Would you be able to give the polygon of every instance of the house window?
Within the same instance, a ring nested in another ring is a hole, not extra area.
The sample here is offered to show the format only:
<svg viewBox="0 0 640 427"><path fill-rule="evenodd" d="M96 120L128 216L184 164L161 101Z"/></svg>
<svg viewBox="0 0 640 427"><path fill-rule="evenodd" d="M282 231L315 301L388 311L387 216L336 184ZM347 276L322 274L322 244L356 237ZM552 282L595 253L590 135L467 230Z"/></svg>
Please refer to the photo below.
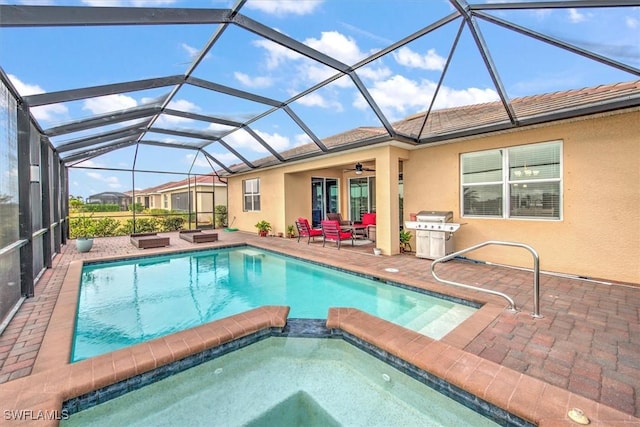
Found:
<svg viewBox="0 0 640 427"><path fill-rule="evenodd" d="M189 192L182 192L180 193L175 193L171 194L171 202L172 210L177 211L181 211L185 212L189 211Z"/></svg>
<svg viewBox="0 0 640 427"><path fill-rule="evenodd" d="M164 209L169 209L168 196L169 195L165 194L163 196L163 203Z"/></svg>
<svg viewBox="0 0 640 427"><path fill-rule="evenodd" d="M243 211L260 211L260 180L257 178L254 179L246 180L243 181Z"/></svg>
<svg viewBox="0 0 640 427"><path fill-rule="evenodd" d="M562 146L561 142L544 143L461 154L462 216L513 218L560 219L562 173L561 156Z"/></svg>

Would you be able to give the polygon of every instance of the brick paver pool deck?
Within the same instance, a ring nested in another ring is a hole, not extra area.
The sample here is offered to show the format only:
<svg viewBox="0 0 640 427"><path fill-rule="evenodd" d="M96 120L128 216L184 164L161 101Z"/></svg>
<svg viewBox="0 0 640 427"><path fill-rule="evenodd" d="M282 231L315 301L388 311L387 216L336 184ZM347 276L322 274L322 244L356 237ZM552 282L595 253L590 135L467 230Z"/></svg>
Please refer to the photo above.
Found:
<svg viewBox="0 0 640 427"><path fill-rule="evenodd" d="M346 244L339 250L333 245L322 246L321 242L312 243L276 237L259 238L251 233L219 231L219 241L195 245L180 238L177 233L160 233L170 238L170 247L142 250L131 245L128 237L97 238L90 253L78 254L71 240L53 260L53 268L45 271L38 281L33 298L26 299L0 337L0 393L15 381L36 374L35 364L48 365L40 353L45 335L54 333L49 326L65 276L72 261L130 254L148 254L179 250L199 249L243 242L303 258L314 260L388 280L401 282L439 292L488 303L482 315L473 317L441 340L445 344L549 384L632 416L623 425L640 425L640 370L640 285L580 279L542 273L540 279L540 307L543 318L532 318L533 300L532 273L528 271L455 260L441 265L438 270L441 277L506 293L514 299L520 311L516 313L509 311L505 300L494 296L440 284L431 277L429 260L420 259L409 253L393 256L374 256L371 252L372 245L352 248Z"/></svg>

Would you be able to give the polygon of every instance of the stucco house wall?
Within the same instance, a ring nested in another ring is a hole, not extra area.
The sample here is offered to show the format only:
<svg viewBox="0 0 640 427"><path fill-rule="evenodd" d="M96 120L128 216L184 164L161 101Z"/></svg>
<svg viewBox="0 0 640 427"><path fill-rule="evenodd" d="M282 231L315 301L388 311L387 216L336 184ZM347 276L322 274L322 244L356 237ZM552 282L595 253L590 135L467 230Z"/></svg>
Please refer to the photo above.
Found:
<svg viewBox="0 0 640 427"><path fill-rule="evenodd" d="M455 251L489 240L514 241L529 244L539 252L541 270L640 284L640 110L636 109L558 122L429 146L413 147L395 142L326 156L311 160L229 177L228 182L230 219L236 217L234 225L242 230L256 232L254 224L263 218L272 223L274 233L281 232L299 216L311 217L311 176L336 177L340 179L342 213L347 213L347 177L351 174L344 172L345 165L367 160L375 161L377 212L377 243L386 255L398 253L398 160L403 162L404 190L404 220L408 220L410 213L422 210L452 210L455 221L464 224L455 235ZM560 220L481 218L461 216L461 201L460 154L468 152L546 142L562 141L562 216ZM491 246L468 254L468 258L531 268L531 255L523 249ZM257 212L242 212L242 180L260 177L261 191L261 210Z"/></svg>
<svg viewBox="0 0 640 427"><path fill-rule="evenodd" d="M344 168L352 165L359 161L372 160L384 153L389 151L390 147L385 146L368 149L342 153L338 155L329 155L304 162L294 163L278 167L262 169L256 172L244 173L228 177L228 206L230 222L235 217L234 227L238 228L243 231L257 232L254 226L259 220L266 220L272 224L274 235L279 232L286 233L287 225L294 225L295 220L301 216L311 219L311 177L338 178L340 187L340 209L345 216L348 211L347 188L347 177L356 175L352 172L345 172ZM256 212L243 212L243 194L242 181L255 178L260 178L261 210Z"/></svg>
<svg viewBox="0 0 640 427"><path fill-rule="evenodd" d="M454 221L464 224L455 235L455 248L459 250L487 240L515 241L525 243L535 248L540 255L540 267L544 270L595 278L601 278L640 283L640 111L579 119L523 130L482 137L413 151L404 167L405 215L425 209L454 211ZM461 217L460 194L460 153L543 142L562 141L562 220L502 219ZM466 255L487 261L532 267L531 255L525 250L492 246Z"/></svg>

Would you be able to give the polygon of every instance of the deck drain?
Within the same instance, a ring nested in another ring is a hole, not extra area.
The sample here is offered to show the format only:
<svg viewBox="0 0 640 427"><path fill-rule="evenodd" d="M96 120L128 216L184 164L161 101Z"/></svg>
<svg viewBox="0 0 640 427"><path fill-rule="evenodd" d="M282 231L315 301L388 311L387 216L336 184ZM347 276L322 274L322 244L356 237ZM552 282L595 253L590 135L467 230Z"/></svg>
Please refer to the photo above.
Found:
<svg viewBox="0 0 640 427"><path fill-rule="evenodd" d="M396 273L400 271L396 268L385 268L385 271L392 273Z"/></svg>
<svg viewBox="0 0 640 427"><path fill-rule="evenodd" d="M573 408L567 414L570 419L575 422L582 425L588 425L590 422L589 418L587 417L581 409L577 408Z"/></svg>

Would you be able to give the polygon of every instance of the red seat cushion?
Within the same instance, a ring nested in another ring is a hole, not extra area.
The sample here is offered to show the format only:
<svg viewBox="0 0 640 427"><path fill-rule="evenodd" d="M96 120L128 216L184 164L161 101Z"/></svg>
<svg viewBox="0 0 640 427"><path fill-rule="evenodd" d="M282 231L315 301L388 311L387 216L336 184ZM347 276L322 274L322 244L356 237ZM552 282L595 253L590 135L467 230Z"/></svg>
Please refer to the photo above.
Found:
<svg viewBox="0 0 640 427"><path fill-rule="evenodd" d="M376 213L364 213L362 217L362 222L361 220L362 225L376 225Z"/></svg>
<svg viewBox="0 0 640 427"><path fill-rule="evenodd" d="M342 231L339 233L339 237L342 241L344 239L348 239L352 237L352 233L349 231Z"/></svg>

